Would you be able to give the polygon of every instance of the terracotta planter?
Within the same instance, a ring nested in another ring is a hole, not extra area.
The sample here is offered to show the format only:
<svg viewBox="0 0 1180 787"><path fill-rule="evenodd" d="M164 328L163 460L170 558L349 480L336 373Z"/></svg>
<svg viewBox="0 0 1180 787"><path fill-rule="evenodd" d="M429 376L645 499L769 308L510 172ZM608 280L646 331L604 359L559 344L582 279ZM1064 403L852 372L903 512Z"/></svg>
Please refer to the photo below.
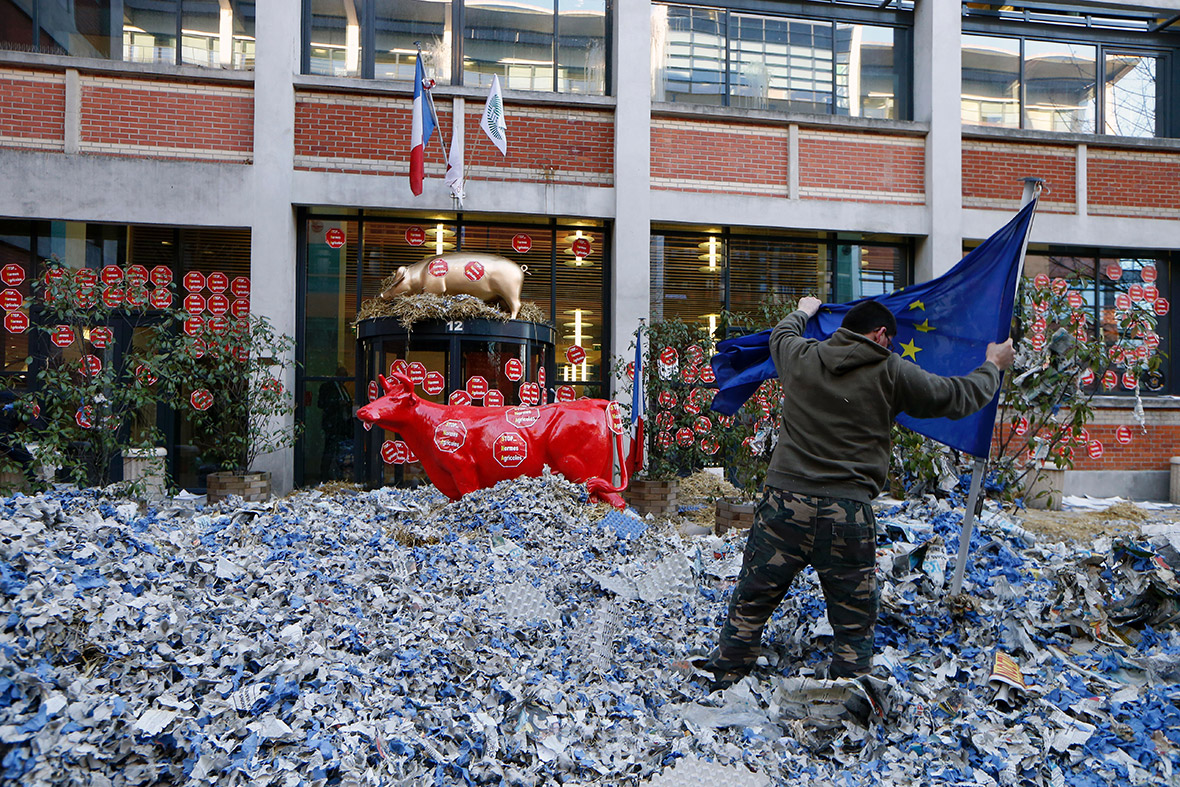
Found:
<svg viewBox="0 0 1180 787"><path fill-rule="evenodd" d="M207 480L207 502L212 503L226 499L229 495L237 495L247 502L255 502L268 499L271 495L271 476L270 472L255 471L244 473L236 473L228 471L209 473Z"/></svg>
<svg viewBox="0 0 1180 787"><path fill-rule="evenodd" d="M635 509L640 515L645 516L650 513L656 516L671 516L678 513L679 478L655 480L651 479L633 479L632 478L623 494L627 503Z"/></svg>
<svg viewBox="0 0 1180 787"><path fill-rule="evenodd" d="M714 533L719 536L724 534L728 529L748 529L752 526L756 504L752 502L742 502L724 499L718 499L716 503L716 515Z"/></svg>

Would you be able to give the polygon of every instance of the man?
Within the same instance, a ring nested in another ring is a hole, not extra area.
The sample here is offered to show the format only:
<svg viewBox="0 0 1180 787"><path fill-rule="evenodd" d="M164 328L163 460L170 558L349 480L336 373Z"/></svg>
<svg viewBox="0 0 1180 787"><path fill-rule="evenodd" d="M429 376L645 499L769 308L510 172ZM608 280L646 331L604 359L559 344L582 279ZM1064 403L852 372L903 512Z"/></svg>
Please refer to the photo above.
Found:
<svg viewBox="0 0 1180 787"><path fill-rule="evenodd" d="M825 597L833 636L829 678L855 678L870 672L878 599L875 577L875 521L870 503L885 483L889 464L891 422L901 412L920 418L962 418L982 408L993 398L1013 357L1012 341L987 345L985 363L964 377L943 377L926 372L889 350L897 330L895 317L879 302L865 301L850 309L837 332L824 341L803 338L804 326L823 304L817 298L807 297L772 330L769 346L784 393L778 441L767 472L766 484L746 545L742 567L716 651L700 665L714 674L710 691L726 688L747 674L759 655L762 631L798 572L810 564L816 569Z"/></svg>

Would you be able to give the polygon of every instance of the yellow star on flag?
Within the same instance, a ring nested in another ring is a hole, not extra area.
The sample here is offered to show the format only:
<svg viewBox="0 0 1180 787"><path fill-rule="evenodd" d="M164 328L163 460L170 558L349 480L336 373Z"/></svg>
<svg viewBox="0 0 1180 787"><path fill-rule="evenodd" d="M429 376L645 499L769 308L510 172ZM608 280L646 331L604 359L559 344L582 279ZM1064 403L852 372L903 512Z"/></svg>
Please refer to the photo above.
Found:
<svg viewBox="0 0 1180 787"><path fill-rule="evenodd" d="M924 311L925 309L924 303L920 300L916 300L910 304L909 307L910 310L914 310L916 309Z"/></svg>
<svg viewBox="0 0 1180 787"><path fill-rule="evenodd" d="M928 319L923 321L923 323L914 325L914 328L919 331L925 333L934 330L933 326L929 326Z"/></svg>
<svg viewBox="0 0 1180 787"><path fill-rule="evenodd" d="M912 339L910 342L901 344L903 351L901 354L903 358L910 358L916 362L916 353L922 350L922 348L918 347Z"/></svg>

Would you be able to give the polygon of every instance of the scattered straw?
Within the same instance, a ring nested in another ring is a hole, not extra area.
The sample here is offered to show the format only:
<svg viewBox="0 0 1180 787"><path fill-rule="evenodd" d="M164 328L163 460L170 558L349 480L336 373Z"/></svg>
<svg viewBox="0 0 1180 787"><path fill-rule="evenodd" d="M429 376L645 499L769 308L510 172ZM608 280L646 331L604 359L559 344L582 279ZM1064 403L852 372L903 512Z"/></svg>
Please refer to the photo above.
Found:
<svg viewBox="0 0 1180 787"><path fill-rule="evenodd" d="M700 471L680 480L679 500L682 505L694 505L714 502L717 498L726 498L737 499L742 497L742 493L733 485L714 474L706 471Z"/></svg>
<svg viewBox="0 0 1180 787"><path fill-rule="evenodd" d="M442 296L426 293L411 295L401 295L386 301L379 298L372 298L363 302L357 314L357 322L368 319L382 317L395 317L402 326L408 329L416 323L431 320L487 319L505 321L509 319L508 313L471 295ZM548 323L547 315L533 302L523 302L517 319L532 322ZM383 287L392 280L388 277L383 283Z"/></svg>

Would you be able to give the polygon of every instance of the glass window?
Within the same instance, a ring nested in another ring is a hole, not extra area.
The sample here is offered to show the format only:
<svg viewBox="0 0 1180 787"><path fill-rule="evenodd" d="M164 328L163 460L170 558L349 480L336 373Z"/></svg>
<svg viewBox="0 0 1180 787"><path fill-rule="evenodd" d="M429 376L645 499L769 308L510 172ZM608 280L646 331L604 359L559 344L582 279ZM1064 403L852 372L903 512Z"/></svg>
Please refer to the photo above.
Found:
<svg viewBox="0 0 1180 787"><path fill-rule="evenodd" d="M1025 127L1038 130L1080 133L1095 133L1096 47L1087 45L1027 40L1025 44L1024 64L1025 72Z"/></svg>
<svg viewBox="0 0 1180 787"><path fill-rule="evenodd" d="M897 97L901 90L899 73L895 65L895 32L893 28L874 26L836 23L836 113L847 116L898 119Z"/></svg>
<svg viewBox="0 0 1180 787"><path fill-rule="evenodd" d="M653 95L659 100L674 102L678 101L722 105L725 99L726 39L726 12L716 10L657 5L652 5L653 75Z"/></svg>
<svg viewBox="0 0 1180 787"><path fill-rule="evenodd" d="M40 29L38 51L52 54L102 58L111 58L111 12L108 0L36 0L37 19ZM0 9L8 9L0 18L4 21L0 26L6 29L15 21L14 30L4 34L4 38L25 39L31 29L25 21L30 19L33 3L0 3ZM31 38L24 43L32 44Z"/></svg>
<svg viewBox="0 0 1180 787"><path fill-rule="evenodd" d="M357 4L352 0L311 0L311 9L309 53L309 73L333 76L359 76L361 67L361 38Z"/></svg>
<svg viewBox="0 0 1180 787"><path fill-rule="evenodd" d="M424 59L424 68L439 82L449 82L451 78L452 3L432 0L374 0L374 57L375 61L374 76L381 79L414 80L417 44L421 43Z"/></svg>
<svg viewBox="0 0 1180 787"><path fill-rule="evenodd" d="M307 227L307 266L304 356L304 372L311 377L330 377L339 375L350 376L354 370L355 338L351 328L349 315L356 315L356 262L359 246L358 223L354 221L336 221L324 219L311 219ZM380 254L383 245L381 237L366 238L366 249L372 241L374 254ZM375 280L374 289L379 288L379 279L374 276L368 280ZM336 240L342 236L343 244Z"/></svg>
<svg viewBox="0 0 1180 787"><path fill-rule="evenodd" d="M558 92L594 95L603 95L606 91L606 60L607 20L605 0L558 0L558 39L557 44Z"/></svg>
<svg viewBox="0 0 1180 787"><path fill-rule="evenodd" d="M554 32L554 8L552 0L522 0L509 4L493 0L466 0L464 8L465 20L463 62L463 85L475 87L490 87L492 76L498 74L503 89L532 90L553 90L554 72L553 54Z"/></svg>
<svg viewBox="0 0 1180 787"><path fill-rule="evenodd" d="M179 0L126 0L123 4L123 59L131 62L154 63L176 63L176 50L177 16L179 12Z"/></svg>
<svg viewBox="0 0 1180 787"><path fill-rule="evenodd" d="M1020 40L985 36L964 35L962 46L962 91L961 106L962 122L967 124L1016 128L1020 127Z"/></svg>
<svg viewBox="0 0 1180 787"><path fill-rule="evenodd" d="M825 114L832 112L833 90L833 29L831 23L739 14L730 14L730 105L751 108L785 110Z"/></svg>
<svg viewBox="0 0 1180 787"><path fill-rule="evenodd" d="M1104 133L1136 137L1153 137L1157 132L1156 116L1157 100L1157 57L1132 54L1119 54L1106 51L1105 56L1104 99Z"/></svg>

